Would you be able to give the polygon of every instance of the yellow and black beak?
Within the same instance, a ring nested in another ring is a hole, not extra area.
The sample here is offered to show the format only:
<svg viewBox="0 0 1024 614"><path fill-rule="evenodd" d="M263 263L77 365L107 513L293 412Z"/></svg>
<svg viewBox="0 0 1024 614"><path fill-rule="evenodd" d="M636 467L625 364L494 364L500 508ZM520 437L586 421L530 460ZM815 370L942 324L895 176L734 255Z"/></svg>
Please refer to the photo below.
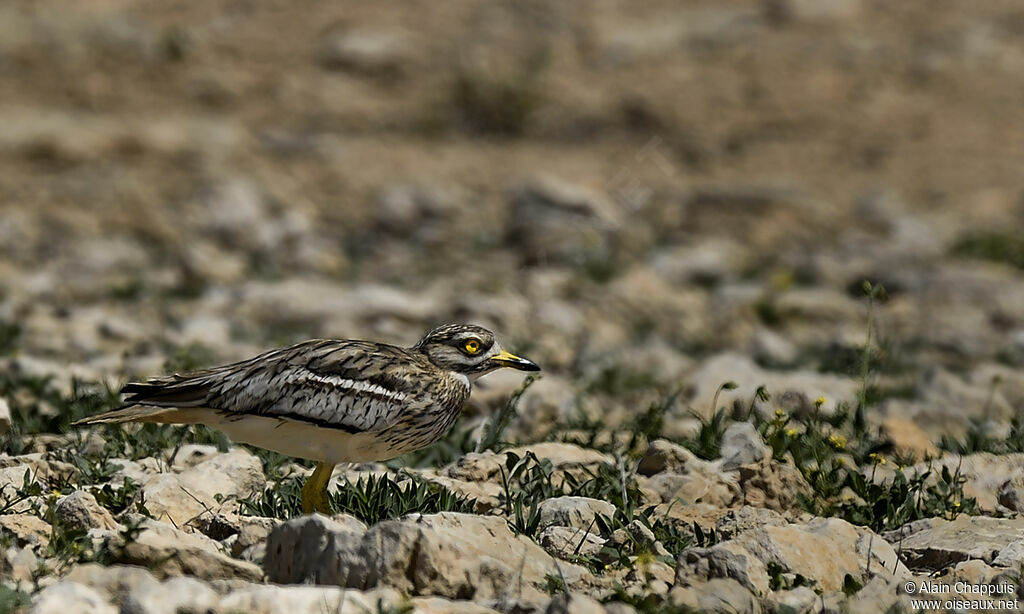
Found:
<svg viewBox="0 0 1024 614"><path fill-rule="evenodd" d="M535 372L541 370L539 366L530 360L514 355L503 349L500 353L487 360L501 367L507 367L522 371L528 371Z"/></svg>

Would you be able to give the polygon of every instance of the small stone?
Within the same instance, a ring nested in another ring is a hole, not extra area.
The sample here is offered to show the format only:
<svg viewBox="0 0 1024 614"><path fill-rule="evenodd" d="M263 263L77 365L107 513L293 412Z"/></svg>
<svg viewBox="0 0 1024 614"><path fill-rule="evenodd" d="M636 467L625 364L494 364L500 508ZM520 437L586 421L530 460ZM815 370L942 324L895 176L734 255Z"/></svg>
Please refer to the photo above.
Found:
<svg viewBox="0 0 1024 614"><path fill-rule="evenodd" d="M544 500L539 507L540 520L538 525L541 530L553 526L559 526L585 530L589 530L593 527L596 515L611 518L614 514L616 509L614 505L608 502L583 497L563 496Z"/></svg>
<svg viewBox="0 0 1024 614"><path fill-rule="evenodd" d="M587 557L597 555L605 543L605 539L584 530L558 526L551 526L540 532L537 539L538 543L552 556L565 560L571 560L574 556Z"/></svg>
<svg viewBox="0 0 1024 614"><path fill-rule="evenodd" d="M326 68L376 76L393 76L399 74L410 52L403 37L398 32L347 29L339 31L329 32L322 41L319 56L320 64Z"/></svg>
<svg viewBox="0 0 1024 614"><path fill-rule="evenodd" d="M110 530L115 530L120 527L109 511L100 506L93 495L86 491L78 490L70 494L62 497L57 502L55 508L56 516L64 528L75 530L101 529Z"/></svg>
<svg viewBox="0 0 1024 614"><path fill-rule="evenodd" d="M585 594L573 593L568 594L562 593L552 598L544 614L605 614L606 611L602 604L593 598Z"/></svg>
<svg viewBox="0 0 1024 614"><path fill-rule="evenodd" d="M771 459L771 450L763 441L753 424L746 422L732 422L726 429L723 435L721 447L722 469L726 471L736 469L743 465L760 462L766 458Z"/></svg>

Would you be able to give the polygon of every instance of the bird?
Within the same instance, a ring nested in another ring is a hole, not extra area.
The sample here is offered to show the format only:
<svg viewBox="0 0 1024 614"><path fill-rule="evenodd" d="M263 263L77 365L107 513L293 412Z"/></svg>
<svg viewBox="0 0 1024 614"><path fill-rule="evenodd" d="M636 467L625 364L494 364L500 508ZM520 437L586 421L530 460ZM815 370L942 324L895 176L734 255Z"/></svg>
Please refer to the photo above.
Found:
<svg viewBox="0 0 1024 614"><path fill-rule="evenodd" d="M120 392L127 395L120 408L79 420L74 425L122 423L204 424L222 431L234 440L318 463L301 490L302 513L330 513L328 483L337 463L384 461L424 447L443 437L452 428L478 377L504 367L529 372L540 371L538 364L504 350L493 333L483 327L466 324L447 324L431 329L414 346L406 347L361 340L313 339L263 353L250 359L187 373L156 377L126 384Z"/></svg>

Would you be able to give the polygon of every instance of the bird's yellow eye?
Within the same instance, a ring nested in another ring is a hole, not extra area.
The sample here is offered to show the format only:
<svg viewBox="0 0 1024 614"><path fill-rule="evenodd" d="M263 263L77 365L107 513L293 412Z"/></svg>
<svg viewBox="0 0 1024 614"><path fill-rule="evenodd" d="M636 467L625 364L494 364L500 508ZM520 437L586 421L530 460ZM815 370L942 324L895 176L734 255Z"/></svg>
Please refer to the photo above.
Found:
<svg viewBox="0 0 1024 614"><path fill-rule="evenodd" d="M481 348L480 342L475 339L471 339L466 341L463 345L463 349L469 354L473 355L479 352Z"/></svg>

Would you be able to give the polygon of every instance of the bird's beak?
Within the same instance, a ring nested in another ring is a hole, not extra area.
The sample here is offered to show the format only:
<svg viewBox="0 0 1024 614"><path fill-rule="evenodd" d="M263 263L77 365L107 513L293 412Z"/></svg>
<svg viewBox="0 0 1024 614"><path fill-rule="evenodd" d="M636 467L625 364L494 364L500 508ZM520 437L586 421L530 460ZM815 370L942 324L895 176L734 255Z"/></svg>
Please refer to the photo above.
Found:
<svg viewBox="0 0 1024 614"><path fill-rule="evenodd" d="M530 371L535 372L541 370L539 366L530 360L514 355L503 349L500 353L490 358L489 361L495 363L501 367L507 367L522 371Z"/></svg>

